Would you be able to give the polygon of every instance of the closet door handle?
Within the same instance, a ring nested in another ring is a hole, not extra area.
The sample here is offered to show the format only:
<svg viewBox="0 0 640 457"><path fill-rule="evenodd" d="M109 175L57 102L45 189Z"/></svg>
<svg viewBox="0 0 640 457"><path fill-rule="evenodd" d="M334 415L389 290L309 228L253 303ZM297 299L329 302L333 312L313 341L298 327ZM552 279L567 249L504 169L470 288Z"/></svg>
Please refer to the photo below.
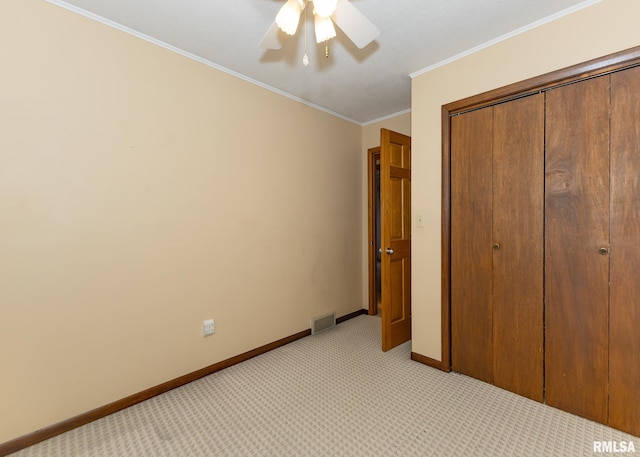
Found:
<svg viewBox="0 0 640 457"><path fill-rule="evenodd" d="M602 255L606 255L609 254L609 249L605 247L603 247L599 249L599 253Z"/></svg>
<svg viewBox="0 0 640 457"><path fill-rule="evenodd" d="M499 243L494 243L493 245L493 249L495 250L499 250L501 246Z"/></svg>

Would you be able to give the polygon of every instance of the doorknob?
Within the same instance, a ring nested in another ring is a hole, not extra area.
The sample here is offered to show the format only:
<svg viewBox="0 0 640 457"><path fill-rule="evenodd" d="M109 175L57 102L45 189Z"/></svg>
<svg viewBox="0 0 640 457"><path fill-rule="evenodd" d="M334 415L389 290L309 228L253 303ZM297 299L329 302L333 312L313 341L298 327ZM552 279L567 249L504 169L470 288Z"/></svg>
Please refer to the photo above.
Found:
<svg viewBox="0 0 640 457"><path fill-rule="evenodd" d="M394 250L391 248L386 248L386 252L388 255L392 255L394 254Z"/></svg>
<svg viewBox="0 0 640 457"><path fill-rule="evenodd" d="M493 249L496 250L500 249L501 245L499 243L495 243L494 245L493 243Z"/></svg>
<svg viewBox="0 0 640 457"><path fill-rule="evenodd" d="M609 249L605 247L603 247L599 249L599 253L602 255L607 255L609 253Z"/></svg>

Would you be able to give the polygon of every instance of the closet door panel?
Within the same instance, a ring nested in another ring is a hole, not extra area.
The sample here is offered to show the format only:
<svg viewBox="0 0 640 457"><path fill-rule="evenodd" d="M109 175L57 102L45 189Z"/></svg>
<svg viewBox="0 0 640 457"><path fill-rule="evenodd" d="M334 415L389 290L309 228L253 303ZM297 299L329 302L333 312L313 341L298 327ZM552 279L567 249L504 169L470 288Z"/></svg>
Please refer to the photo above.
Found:
<svg viewBox="0 0 640 457"><path fill-rule="evenodd" d="M495 245L493 253L493 350L494 384L498 386L538 401L543 400L543 257L544 163L544 94L539 94L494 106L493 182L493 241Z"/></svg>
<svg viewBox="0 0 640 457"><path fill-rule="evenodd" d="M610 425L640 437L640 304L640 128L640 68L635 68L611 75L611 268L610 315Z"/></svg>
<svg viewBox="0 0 640 457"><path fill-rule="evenodd" d="M561 87L547 92L546 109L545 224L545 349L546 399L548 404L584 417L604 423L608 422L608 346L609 256L600 254L600 248L608 248L609 229L609 77L605 76Z"/></svg>
<svg viewBox="0 0 640 457"><path fill-rule="evenodd" d="M455 116L451 120L451 309L451 327L452 369L487 382L493 382L492 369L492 306L491 302L492 246L491 236L492 146L492 124L493 108L487 108Z"/></svg>

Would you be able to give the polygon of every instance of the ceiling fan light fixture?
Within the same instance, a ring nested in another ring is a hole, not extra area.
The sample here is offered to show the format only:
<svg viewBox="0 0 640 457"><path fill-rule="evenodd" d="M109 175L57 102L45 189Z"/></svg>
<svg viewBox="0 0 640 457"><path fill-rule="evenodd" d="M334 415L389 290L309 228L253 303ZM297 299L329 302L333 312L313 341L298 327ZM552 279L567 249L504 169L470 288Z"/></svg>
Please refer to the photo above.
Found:
<svg viewBox="0 0 640 457"><path fill-rule="evenodd" d="M335 11L337 7L338 0L313 0L314 6L314 14L321 17L326 18L330 17Z"/></svg>
<svg viewBox="0 0 640 457"><path fill-rule="evenodd" d="M281 8L276 17L276 22L279 28L288 35L295 35L297 30L301 13L304 6L303 0L288 0Z"/></svg>
<svg viewBox="0 0 640 457"><path fill-rule="evenodd" d="M336 36L336 32L332 20L328 17L322 17L318 15L315 15L315 27L316 42L321 43L326 41Z"/></svg>
<svg viewBox="0 0 640 457"><path fill-rule="evenodd" d="M379 36L380 30L370 21L348 0L278 0L285 2L276 16L275 22L271 26L260 43L260 47L267 49L281 49L280 30L289 35L296 35L303 9L307 12L303 18L305 33L304 43L306 52L307 34L307 27L310 11L306 8L311 7L314 18L316 39L318 43L325 43L336 36L335 24L339 27L346 37L360 49L365 48ZM329 48L325 46L325 56ZM313 6L308 4L313 1Z"/></svg>

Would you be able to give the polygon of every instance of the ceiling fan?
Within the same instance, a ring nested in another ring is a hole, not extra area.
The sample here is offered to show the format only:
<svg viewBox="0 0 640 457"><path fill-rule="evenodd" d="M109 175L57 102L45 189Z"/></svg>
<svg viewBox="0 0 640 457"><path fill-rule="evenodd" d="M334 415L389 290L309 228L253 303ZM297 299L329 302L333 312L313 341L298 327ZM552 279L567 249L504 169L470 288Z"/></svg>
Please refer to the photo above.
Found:
<svg viewBox="0 0 640 457"><path fill-rule="evenodd" d="M357 9L347 0L287 0L278 13L275 20L260 43L260 47L267 49L281 49L281 44L278 38L279 29L289 35L295 35L302 12L312 1L313 7L315 33L317 43L322 43L336 36L334 22L358 48L362 49L375 39L380 33L379 29L372 23Z"/></svg>

